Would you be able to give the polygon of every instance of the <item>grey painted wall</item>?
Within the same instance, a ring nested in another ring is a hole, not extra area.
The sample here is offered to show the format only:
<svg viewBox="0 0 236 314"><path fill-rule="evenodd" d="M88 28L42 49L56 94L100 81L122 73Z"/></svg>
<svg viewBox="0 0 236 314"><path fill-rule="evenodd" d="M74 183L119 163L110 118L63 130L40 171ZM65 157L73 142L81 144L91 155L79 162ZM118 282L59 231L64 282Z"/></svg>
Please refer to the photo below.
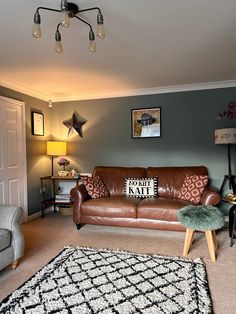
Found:
<svg viewBox="0 0 236 314"><path fill-rule="evenodd" d="M6 97L25 102L26 135L27 174L28 204L28 215L32 215L40 210L40 195L39 191L40 185L40 177L45 176L50 174L50 157L45 156L46 152L46 140L50 139L51 131L51 124L50 111L48 107L48 103L46 102L6 88L0 86L0 95ZM45 129L45 136L33 136L31 133L31 111L36 111L44 113Z"/></svg>
<svg viewBox="0 0 236 314"><path fill-rule="evenodd" d="M217 120L217 113L228 106L229 101L236 100L236 88L221 89L164 94L84 101L65 102L54 104L52 111L53 118L52 129L52 135L56 138L66 139L67 129L62 123L63 120L71 117L74 110L76 110L89 121L83 126L84 138L79 137L77 133L68 138L69 144L69 158L71 162L71 166L82 172L90 172L97 165L146 166L207 165L213 184L219 187L227 170L227 145L214 145L214 132L215 128L236 127L236 119L232 120L225 119ZM131 109L153 107L161 107L161 138L131 139ZM232 145L232 171L236 174L236 145Z"/></svg>

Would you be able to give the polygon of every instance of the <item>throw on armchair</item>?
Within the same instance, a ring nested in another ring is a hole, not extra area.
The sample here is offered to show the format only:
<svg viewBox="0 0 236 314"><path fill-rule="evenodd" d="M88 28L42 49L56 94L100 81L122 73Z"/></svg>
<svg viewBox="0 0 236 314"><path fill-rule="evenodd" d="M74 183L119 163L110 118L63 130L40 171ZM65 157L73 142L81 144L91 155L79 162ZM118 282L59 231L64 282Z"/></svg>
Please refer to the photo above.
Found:
<svg viewBox="0 0 236 314"><path fill-rule="evenodd" d="M19 207L3 205L0 205L0 271L11 263L14 270L17 267L19 260L23 255L24 251L24 238L22 233L20 229L20 220L24 211Z"/></svg>

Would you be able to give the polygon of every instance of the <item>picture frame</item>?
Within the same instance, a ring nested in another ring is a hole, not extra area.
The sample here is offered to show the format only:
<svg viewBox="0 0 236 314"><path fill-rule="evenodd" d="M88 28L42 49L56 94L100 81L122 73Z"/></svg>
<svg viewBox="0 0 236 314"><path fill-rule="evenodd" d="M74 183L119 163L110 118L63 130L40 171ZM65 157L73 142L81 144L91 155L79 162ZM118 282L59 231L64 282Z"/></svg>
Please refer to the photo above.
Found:
<svg viewBox="0 0 236 314"><path fill-rule="evenodd" d="M147 108L131 109L131 125L132 131L131 129L133 139L142 138L157 138L161 137L161 108L159 107L150 107L152 108Z"/></svg>
<svg viewBox="0 0 236 314"><path fill-rule="evenodd" d="M33 112L31 113L32 123L32 135L43 136L44 136L44 114L42 113L37 112Z"/></svg>

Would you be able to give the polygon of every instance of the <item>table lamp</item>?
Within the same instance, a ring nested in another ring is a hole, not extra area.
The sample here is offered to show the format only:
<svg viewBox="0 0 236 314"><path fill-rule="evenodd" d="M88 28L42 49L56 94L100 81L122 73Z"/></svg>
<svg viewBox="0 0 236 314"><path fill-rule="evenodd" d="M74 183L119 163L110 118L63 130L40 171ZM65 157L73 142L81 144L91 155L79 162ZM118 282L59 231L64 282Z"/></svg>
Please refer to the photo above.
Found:
<svg viewBox="0 0 236 314"><path fill-rule="evenodd" d="M236 144L236 128L227 128L223 129L216 129L215 132L215 144L227 144L228 146L228 175L226 175L225 174L224 179L220 188L220 193L222 193L224 187L227 181L229 181L229 189L233 188L232 189L234 194L236 194L235 177L236 176L232 175L231 166L231 144Z"/></svg>
<svg viewBox="0 0 236 314"><path fill-rule="evenodd" d="M67 154L67 142L57 141L47 141L47 155L51 156L52 157L51 172L51 176L53 176L53 158L57 156L63 156Z"/></svg>

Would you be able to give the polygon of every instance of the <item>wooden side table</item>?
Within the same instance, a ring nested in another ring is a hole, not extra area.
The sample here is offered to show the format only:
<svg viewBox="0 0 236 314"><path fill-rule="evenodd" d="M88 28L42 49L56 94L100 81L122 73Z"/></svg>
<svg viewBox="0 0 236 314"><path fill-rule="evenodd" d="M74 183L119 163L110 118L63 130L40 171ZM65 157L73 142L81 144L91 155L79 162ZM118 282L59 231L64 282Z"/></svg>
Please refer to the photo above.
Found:
<svg viewBox="0 0 236 314"><path fill-rule="evenodd" d="M59 199L56 199L56 182L63 181L70 181L75 182L75 186L79 184L80 180L80 177L76 178L68 176L67 177L51 176L45 176L47 177L42 177L40 178L41 184L40 194L41 200L41 218L43 218L45 209L52 206L54 207L54 213L56 210L56 206L59 205L72 205L74 201L71 199L72 200L66 202ZM45 181L48 181L51 186L51 193L50 197L46 195L45 186Z"/></svg>

